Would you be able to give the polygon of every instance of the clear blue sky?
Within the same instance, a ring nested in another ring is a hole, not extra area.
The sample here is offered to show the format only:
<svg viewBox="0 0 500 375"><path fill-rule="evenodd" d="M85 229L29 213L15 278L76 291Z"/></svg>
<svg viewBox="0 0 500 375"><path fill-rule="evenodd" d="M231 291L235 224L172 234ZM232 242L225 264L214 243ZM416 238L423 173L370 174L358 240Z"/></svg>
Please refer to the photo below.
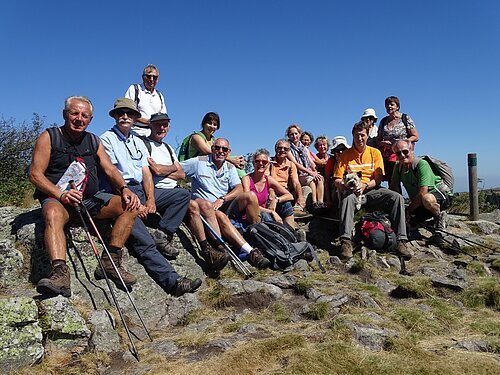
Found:
<svg viewBox="0 0 500 375"><path fill-rule="evenodd" d="M500 186L498 143L500 84L500 3L496 1L433 0L411 1L275 1L271 0L179 1L19 1L2 1L0 77L3 87L0 97L0 116L30 121L33 111L45 117L46 124L62 122L61 112L65 96L88 95L95 105L95 116L89 130L99 135L110 127L114 121L107 114L116 98L123 96L129 84L141 81L141 69L150 62L160 67L159 88L165 95L173 126L167 141L175 146L190 132L199 128L201 119L207 111L217 111L221 117L221 128L215 135L228 137L236 154L251 152L260 147L272 148L290 123L296 122L315 135L346 135L351 141L350 130L366 107L375 107L380 120L384 114L384 98L393 94L401 99L401 110L414 118L420 135L416 153L428 153L447 161L455 170L458 191L467 190L467 153L474 152L478 154L478 176L485 179L484 187Z"/></svg>

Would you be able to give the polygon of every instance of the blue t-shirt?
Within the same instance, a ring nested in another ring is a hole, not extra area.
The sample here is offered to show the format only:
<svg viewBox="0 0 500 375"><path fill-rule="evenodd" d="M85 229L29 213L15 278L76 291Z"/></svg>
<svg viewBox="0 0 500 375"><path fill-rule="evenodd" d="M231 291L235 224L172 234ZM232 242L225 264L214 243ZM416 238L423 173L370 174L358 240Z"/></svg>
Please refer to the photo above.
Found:
<svg viewBox="0 0 500 375"><path fill-rule="evenodd" d="M224 162L219 173L216 166L212 161L212 155L207 155L189 159L180 163L186 175L192 179L192 196L195 198L201 198L213 203L219 198L225 195L241 183L235 167L227 162Z"/></svg>

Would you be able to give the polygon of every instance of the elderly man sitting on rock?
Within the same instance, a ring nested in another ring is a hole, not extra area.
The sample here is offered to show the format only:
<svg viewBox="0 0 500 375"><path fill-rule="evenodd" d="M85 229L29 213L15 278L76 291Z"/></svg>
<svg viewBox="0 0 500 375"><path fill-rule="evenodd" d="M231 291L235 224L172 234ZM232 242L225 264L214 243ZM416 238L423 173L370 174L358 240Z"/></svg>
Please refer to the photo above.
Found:
<svg viewBox="0 0 500 375"><path fill-rule="evenodd" d="M43 278L38 282L37 291L42 294L60 294L66 297L71 296L71 287L69 270L66 261L66 242L64 227L75 213L74 207L82 203L97 219L115 218L108 247L110 254L118 268L119 273L128 286L136 282L135 276L127 272L121 264L122 249L131 231L132 225L139 211L140 201L136 194L127 189L119 189L126 184L121 175L111 162L102 144L97 136L86 131L93 117L93 106L88 98L80 96L71 96L66 99L63 114L64 126L51 128L43 132L37 140L34 148L29 178L36 188L35 195L41 202L45 227L44 236L45 246L52 264L52 272L48 278ZM70 166L83 166L86 171L86 183L73 188L69 183L68 173ZM115 270L108 256L105 252L101 258L105 271L113 282L120 284L120 276ZM98 169L104 173L115 190L115 194L100 191L97 175Z"/></svg>

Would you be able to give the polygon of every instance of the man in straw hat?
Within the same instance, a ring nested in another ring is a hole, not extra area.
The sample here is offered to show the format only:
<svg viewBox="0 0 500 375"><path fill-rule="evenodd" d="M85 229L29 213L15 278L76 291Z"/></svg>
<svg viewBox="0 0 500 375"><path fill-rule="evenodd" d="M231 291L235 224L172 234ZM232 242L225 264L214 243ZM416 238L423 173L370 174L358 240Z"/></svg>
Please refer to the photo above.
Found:
<svg viewBox="0 0 500 375"><path fill-rule="evenodd" d="M194 292L202 284L200 279L191 280L187 278L181 278L157 248L155 242L141 219L145 219L148 214L154 214L156 210L153 179L147 158L149 154L144 143L131 129L134 123L141 115L134 101L127 98L119 98L114 102L114 107L108 114L115 119L115 125L101 136L102 143L112 162L118 169L125 180L125 184L119 189L124 190L131 190L138 195L142 204L139 215L133 226L129 242L140 261L154 280L167 292L176 296Z"/></svg>

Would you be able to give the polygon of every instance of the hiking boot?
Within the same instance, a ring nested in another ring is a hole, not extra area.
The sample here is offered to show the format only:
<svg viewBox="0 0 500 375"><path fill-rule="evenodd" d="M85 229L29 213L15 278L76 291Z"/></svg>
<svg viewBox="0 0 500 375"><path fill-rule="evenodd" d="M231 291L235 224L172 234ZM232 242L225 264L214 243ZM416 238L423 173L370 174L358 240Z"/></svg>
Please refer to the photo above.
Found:
<svg viewBox="0 0 500 375"><path fill-rule="evenodd" d="M350 239L342 238L341 241L341 251L340 258L346 260L347 260L353 257L353 249L352 242Z"/></svg>
<svg viewBox="0 0 500 375"><path fill-rule="evenodd" d="M248 255L247 260L249 264L259 269L263 269L267 268L271 266L271 262L264 256L263 255L259 249L255 248L253 248L251 252Z"/></svg>
<svg viewBox="0 0 500 375"><path fill-rule="evenodd" d="M177 279L174 289L172 293L174 296L179 297L186 293L192 293L194 292L201 286L202 282L199 278L197 278L193 280L183 277L185 278L181 278Z"/></svg>
<svg viewBox="0 0 500 375"><path fill-rule="evenodd" d="M205 250L200 250L200 254L207 264L211 271L218 271L223 269L226 265L230 259L230 255L223 251L217 250L213 248L208 244Z"/></svg>
<svg viewBox="0 0 500 375"><path fill-rule="evenodd" d="M436 230L441 231L445 230L447 226L447 214L445 211L441 211L440 213L435 219L434 225Z"/></svg>
<svg viewBox="0 0 500 375"><path fill-rule="evenodd" d="M132 274L125 269L122 264L122 250L120 250L116 253L110 253L112 259L119 273L118 274L112 264L110 259L107 254L108 253L103 253L101 257L101 262L105 272L108 278L115 283L116 287L121 290L126 291L120 279L120 274L122 278L127 290L130 291L132 286L137 282L137 278ZM99 265L94 272L95 280L101 280L105 278L103 271Z"/></svg>
<svg viewBox="0 0 500 375"><path fill-rule="evenodd" d="M412 258L413 254L413 253L409 247L408 248L407 242L403 240L399 240L398 242L398 246L397 250L399 255L405 260L409 260Z"/></svg>
<svg viewBox="0 0 500 375"><path fill-rule="evenodd" d="M173 246L173 235L166 234L160 231L156 231L154 234L154 238L158 251L164 256L168 259L174 259L179 255L179 250Z"/></svg>
<svg viewBox="0 0 500 375"><path fill-rule="evenodd" d="M37 292L43 295L59 294L65 297L71 297L70 282L70 275L68 266L64 263L53 267L52 271L48 278L42 278L38 283L36 288Z"/></svg>

